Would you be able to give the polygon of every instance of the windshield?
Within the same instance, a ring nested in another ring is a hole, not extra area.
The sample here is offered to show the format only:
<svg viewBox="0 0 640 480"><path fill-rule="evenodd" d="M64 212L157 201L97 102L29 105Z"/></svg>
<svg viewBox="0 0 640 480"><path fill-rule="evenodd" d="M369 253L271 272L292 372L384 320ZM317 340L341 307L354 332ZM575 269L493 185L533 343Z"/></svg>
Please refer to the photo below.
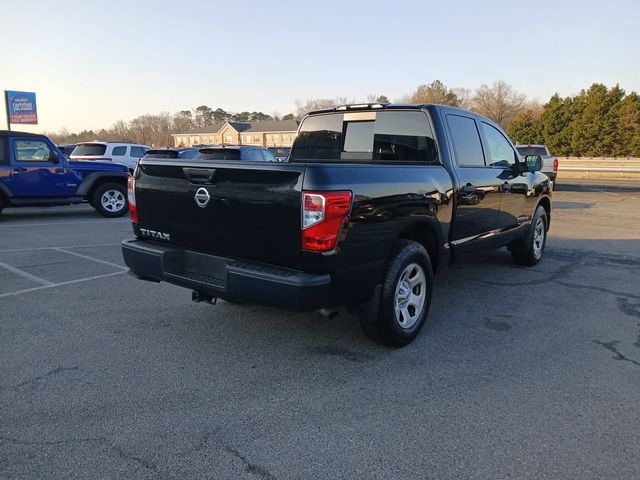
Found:
<svg viewBox="0 0 640 480"><path fill-rule="evenodd" d="M106 145L98 143L87 143L76 146L72 153L73 156L101 156L105 154L106 150Z"/></svg>
<svg viewBox="0 0 640 480"><path fill-rule="evenodd" d="M431 164L438 163L438 154L433 134L426 115L421 111L397 111L363 111L317 115L307 117L303 122L290 154L290 161L322 161L365 162L417 162Z"/></svg>

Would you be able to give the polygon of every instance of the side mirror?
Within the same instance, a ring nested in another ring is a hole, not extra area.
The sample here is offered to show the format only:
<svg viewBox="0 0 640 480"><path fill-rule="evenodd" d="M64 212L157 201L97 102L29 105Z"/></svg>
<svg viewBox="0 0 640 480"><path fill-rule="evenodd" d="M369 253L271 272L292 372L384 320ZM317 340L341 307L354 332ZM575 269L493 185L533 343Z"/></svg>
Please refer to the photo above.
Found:
<svg viewBox="0 0 640 480"><path fill-rule="evenodd" d="M49 153L49 161L55 164L56 164L60 163L60 159L58 155L55 151L51 150Z"/></svg>
<svg viewBox="0 0 640 480"><path fill-rule="evenodd" d="M526 171L533 172L540 171L542 168L542 160L541 156L537 155L526 155L525 158Z"/></svg>

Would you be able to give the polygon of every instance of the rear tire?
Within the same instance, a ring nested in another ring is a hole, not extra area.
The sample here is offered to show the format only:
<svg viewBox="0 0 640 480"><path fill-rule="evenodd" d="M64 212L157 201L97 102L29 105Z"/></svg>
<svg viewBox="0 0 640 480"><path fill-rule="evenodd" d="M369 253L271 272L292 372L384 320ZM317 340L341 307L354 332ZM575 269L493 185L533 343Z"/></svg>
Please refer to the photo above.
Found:
<svg viewBox="0 0 640 480"><path fill-rule="evenodd" d="M511 252L513 261L517 264L525 266L534 266L542 259L546 245L548 221L546 210L539 204L532 219L531 225L525 238L517 241L511 244Z"/></svg>
<svg viewBox="0 0 640 480"><path fill-rule="evenodd" d="M90 203L96 211L105 217L109 218L120 217L126 214L128 210L127 192L126 188L122 185L114 183L107 183L97 188L92 197Z"/></svg>
<svg viewBox="0 0 640 480"><path fill-rule="evenodd" d="M373 318L361 317L361 325L365 334L380 343L395 347L403 347L415 339L426 322L431 301L433 282L433 272L431 263L428 253L422 245L416 242L408 240L399 240L395 245L389 258L386 269L383 275L379 307Z"/></svg>
<svg viewBox="0 0 640 480"><path fill-rule="evenodd" d="M5 207L6 205L6 202L3 196L0 193L0 214Z"/></svg>

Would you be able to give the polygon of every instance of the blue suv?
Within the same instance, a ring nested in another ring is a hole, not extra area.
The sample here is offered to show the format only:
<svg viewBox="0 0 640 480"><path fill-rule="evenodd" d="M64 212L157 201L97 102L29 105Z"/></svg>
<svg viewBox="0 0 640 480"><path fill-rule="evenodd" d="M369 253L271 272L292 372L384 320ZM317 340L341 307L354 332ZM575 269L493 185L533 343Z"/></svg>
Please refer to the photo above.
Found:
<svg viewBox="0 0 640 480"><path fill-rule="evenodd" d="M4 207L68 205L87 201L97 212L106 217L118 217L126 214L128 210L127 191L128 169L123 165L105 162L71 161L59 150L49 138L43 135L11 131L0 131L0 212Z"/></svg>

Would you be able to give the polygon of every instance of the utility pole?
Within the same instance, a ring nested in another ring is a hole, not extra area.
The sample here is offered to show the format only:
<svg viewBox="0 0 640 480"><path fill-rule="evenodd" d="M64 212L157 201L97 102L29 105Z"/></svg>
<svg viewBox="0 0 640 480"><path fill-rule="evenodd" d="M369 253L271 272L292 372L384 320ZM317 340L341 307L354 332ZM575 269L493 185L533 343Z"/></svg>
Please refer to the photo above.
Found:
<svg viewBox="0 0 640 480"><path fill-rule="evenodd" d="M4 90L6 114L7 127L7 130L11 130L10 116L9 109L9 96L8 91Z"/></svg>

